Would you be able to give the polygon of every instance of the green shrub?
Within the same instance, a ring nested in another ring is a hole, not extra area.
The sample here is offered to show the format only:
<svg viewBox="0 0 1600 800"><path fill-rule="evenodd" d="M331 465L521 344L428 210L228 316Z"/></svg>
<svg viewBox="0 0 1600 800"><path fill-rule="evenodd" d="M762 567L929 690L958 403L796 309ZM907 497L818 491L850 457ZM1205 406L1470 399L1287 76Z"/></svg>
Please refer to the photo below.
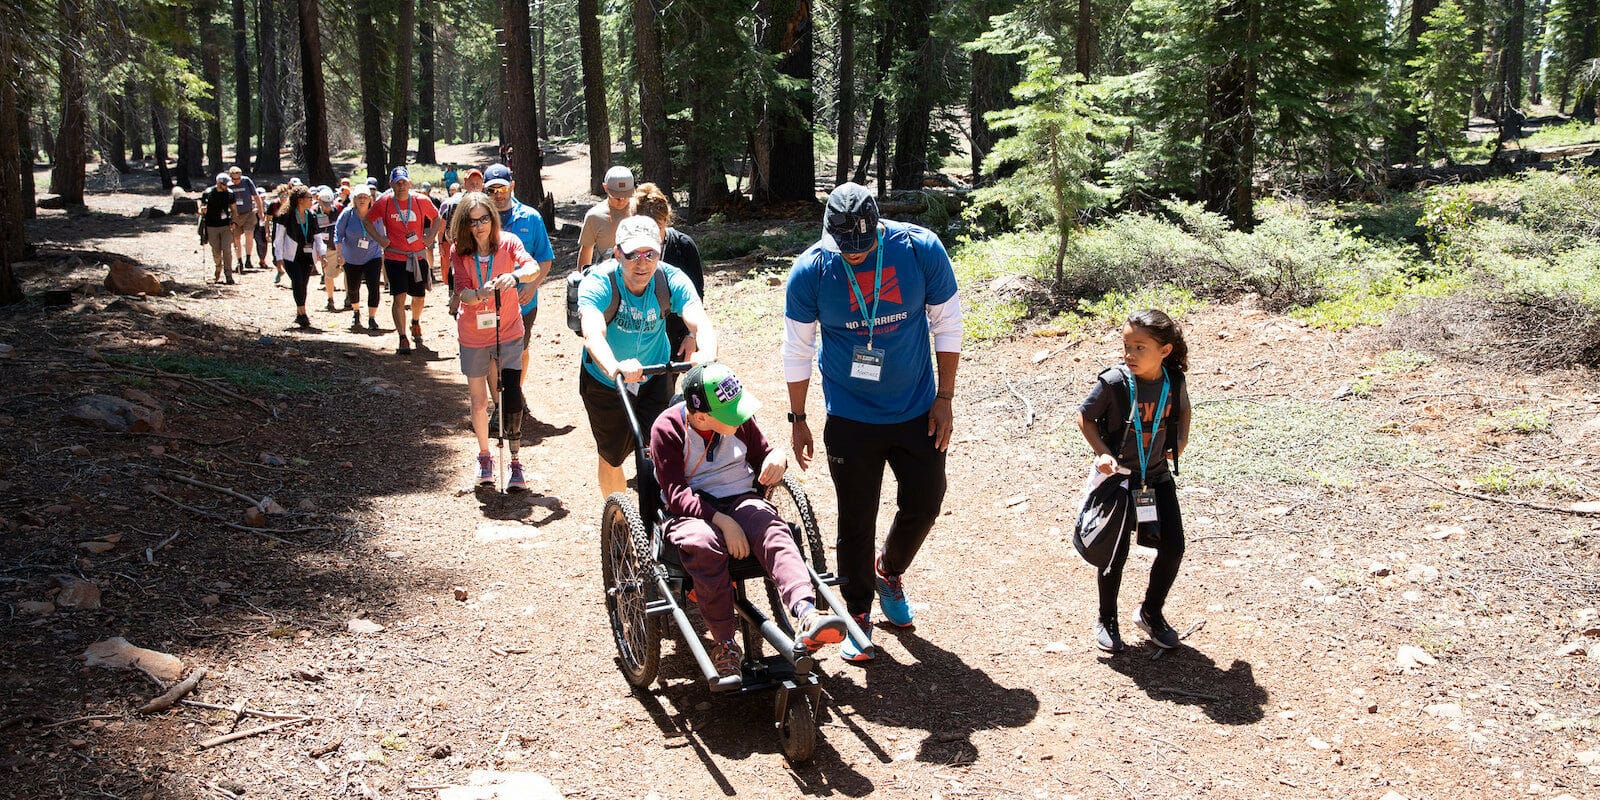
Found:
<svg viewBox="0 0 1600 800"><path fill-rule="evenodd" d="M1561 125L1544 127L1520 140L1524 148L1534 148L1551 147L1600 141L1600 125L1591 125L1578 120L1574 120Z"/></svg>

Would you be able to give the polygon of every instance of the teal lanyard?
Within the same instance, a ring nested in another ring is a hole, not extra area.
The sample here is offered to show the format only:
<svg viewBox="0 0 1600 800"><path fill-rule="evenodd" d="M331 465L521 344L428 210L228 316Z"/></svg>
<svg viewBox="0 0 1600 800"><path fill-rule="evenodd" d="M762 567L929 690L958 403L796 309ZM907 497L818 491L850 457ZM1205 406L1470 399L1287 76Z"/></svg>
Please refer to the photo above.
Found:
<svg viewBox="0 0 1600 800"><path fill-rule="evenodd" d="M308 211L302 217L297 211L297 222L302 232L302 245L310 245L309 231L310 227L310 216Z"/></svg>
<svg viewBox="0 0 1600 800"><path fill-rule="evenodd" d="M875 323L877 317L878 303L881 298L881 284L883 265L883 236L881 230L878 234L874 288L874 301L869 314L862 291L856 279L854 269L848 262L844 262L848 279L858 304L858 308L863 316L863 320L867 327L868 337L868 349L872 349L873 343Z"/></svg>
<svg viewBox="0 0 1600 800"><path fill-rule="evenodd" d="M486 283L487 279L484 272L485 260L483 256L475 256L475 272L477 279L477 288L482 289ZM492 255L487 258L488 266L488 275L492 278L494 256Z"/></svg>
<svg viewBox="0 0 1600 800"><path fill-rule="evenodd" d="M1136 444L1140 468L1140 487L1145 487L1148 463L1151 452L1146 446L1143 433L1142 416L1139 412L1137 401L1137 379L1130 370L1125 370L1130 398L1130 407L1133 411L1133 421L1136 433ZM1150 437L1150 444L1154 444L1168 400L1170 385L1166 369L1163 367L1162 387L1154 417Z"/></svg>

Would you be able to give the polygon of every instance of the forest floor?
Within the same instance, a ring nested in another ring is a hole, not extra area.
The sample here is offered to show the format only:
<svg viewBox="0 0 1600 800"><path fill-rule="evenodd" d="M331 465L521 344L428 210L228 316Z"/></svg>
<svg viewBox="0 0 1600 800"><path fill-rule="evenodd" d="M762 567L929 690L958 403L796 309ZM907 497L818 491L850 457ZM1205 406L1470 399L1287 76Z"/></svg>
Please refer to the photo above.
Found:
<svg viewBox="0 0 1600 800"><path fill-rule="evenodd" d="M1333 334L1241 304L1208 306L1184 318L1193 354L1194 435L1180 482L1188 549L1167 613L1188 645L1161 658L1128 623L1129 652L1111 657L1093 649L1094 577L1068 541L1087 459L1075 426L1075 405L1121 350L1114 330L1071 339L1028 332L968 346L961 365L945 512L906 580L918 615L915 629L877 628L878 659L865 667L826 657L821 736L813 762L786 764L771 723L771 696L710 696L670 639L658 684L634 694L619 674L603 602L593 448L576 390L577 340L562 326L563 276L576 242L561 236L532 347L525 453L534 492L514 497L473 491L467 397L443 300L430 297L422 351L400 358L386 313L381 334L354 333L312 285L312 330L294 329L289 292L262 270L214 287L190 217L138 220L136 212L166 201L156 190L92 194L86 218L46 211L28 230L42 253L20 270L28 292L89 287L64 305L33 304L0 312L0 786L14 798L434 797L480 770L544 775L568 798L841 797L1130 798L1471 798L1600 796L1600 519L1570 511L1600 491L1600 402L1592 370L1522 373L1393 351L1383 328ZM777 347L786 254L763 252L708 264L708 306L728 361L769 406L767 434L785 441ZM189 704L147 715L136 709L162 691L138 672L85 665L88 646L114 636L209 670ZM92 393L124 397L164 413L163 433L115 433L63 422L67 408ZM141 299L94 292L113 253L177 282L173 296ZM802 477L831 539L835 505L822 458ZM264 528L238 527L250 502L179 478L277 502ZM806 239L816 223L809 218L746 223L754 234ZM203 749L201 740L274 722L235 708L308 719ZM1123 616L1137 606L1151 553L1137 550L1126 573Z"/></svg>

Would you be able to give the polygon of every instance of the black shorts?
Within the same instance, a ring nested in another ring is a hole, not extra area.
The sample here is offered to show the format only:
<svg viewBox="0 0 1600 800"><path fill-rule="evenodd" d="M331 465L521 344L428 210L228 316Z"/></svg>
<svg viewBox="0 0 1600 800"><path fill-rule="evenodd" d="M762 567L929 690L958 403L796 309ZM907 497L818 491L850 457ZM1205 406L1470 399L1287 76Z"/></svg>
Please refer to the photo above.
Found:
<svg viewBox="0 0 1600 800"><path fill-rule="evenodd" d="M406 260L394 260L384 257L383 264L391 295L409 295L413 297L425 297L431 278L430 265L426 259L418 259L422 278L418 280L412 278Z"/></svg>
<svg viewBox="0 0 1600 800"><path fill-rule="evenodd" d="M614 468L620 466L633 451L636 445L626 412L615 388L606 386L591 375L587 369L580 365L579 394L586 411L599 456ZM645 381L638 394L631 397L631 403L638 418L642 435L649 436L648 432L655 420L669 405L675 386L675 375L654 376Z"/></svg>

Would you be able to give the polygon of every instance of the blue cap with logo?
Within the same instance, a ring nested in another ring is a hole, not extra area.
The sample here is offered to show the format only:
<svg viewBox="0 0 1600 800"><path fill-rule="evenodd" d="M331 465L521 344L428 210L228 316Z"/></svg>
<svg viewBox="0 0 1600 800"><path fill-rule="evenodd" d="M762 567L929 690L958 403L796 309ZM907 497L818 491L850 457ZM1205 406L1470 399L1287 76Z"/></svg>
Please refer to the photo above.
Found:
<svg viewBox="0 0 1600 800"><path fill-rule="evenodd" d="M406 166L397 166L392 168L389 174L389 182L392 183L402 180L409 181L409 174Z"/></svg>
<svg viewBox="0 0 1600 800"><path fill-rule="evenodd" d="M503 185L509 185L514 180L512 170L504 164L497 163L489 166L483 173L485 188Z"/></svg>

